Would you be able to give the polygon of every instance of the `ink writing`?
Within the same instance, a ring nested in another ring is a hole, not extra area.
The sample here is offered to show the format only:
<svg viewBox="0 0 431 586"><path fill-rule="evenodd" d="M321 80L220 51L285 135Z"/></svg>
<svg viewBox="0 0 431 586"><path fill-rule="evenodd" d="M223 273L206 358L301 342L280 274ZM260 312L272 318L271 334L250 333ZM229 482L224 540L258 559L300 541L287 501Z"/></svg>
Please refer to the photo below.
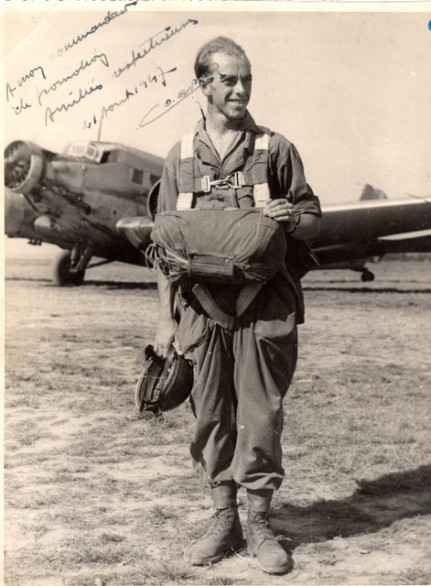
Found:
<svg viewBox="0 0 431 586"><path fill-rule="evenodd" d="M31 107L31 104L24 102L23 98L21 96L19 105L17 106L12 107L12 108L17 116L18 115L22 113L21 112Z"/></svg>
<svg viewBox="0 0 431 586"><path fill-rule="evenodd" d="M190 25L194 25L198 24L198 21L194 19L189 19L178 27L174 28L169 26L144 41L139 45L140 51L132 50L132 55L131 60L114 71L113 76L118 78L126 71L128 71L131 67L135 67L137 62L145 57L156 48L166 42Z"/></svg>
<svg viewBox="0 0 431 586"><path fill-rule="evenodd" d="M158 103L151 107L139 123L139 128L143 128L155 121L163 116L190 96L200 87L199 83L197 79L193 79L190 86L179 91L175 98L169 98L163 103ZM206 83L211 83L214 78L210 78Z"/></svg>
<svg viewBox="0 0 431 586"><path fill-rule="evenodd" d="M39 91L39 88L36 88L38 102L41 107L42 105L42 96L45 96L52 92L54 92L60 87L75 77L78 77L81 73L83 71L88 68L95 63L99 62L103 64L105 67L109 68L109 61L106 53L101 53L94 55L90 60L82 60L79 66L73 72L58 80L57 80L48 87L43 89Z"/></svg>
<svg viewBox="0 0 431 586"><path fill-rule="evenodd" d="M22 76L17 80L17 84L20 88L29 80L34 78L38 72L45 80L46 78L45 72L42 66L35 67L27 73ZM8 102L10 97L14 98L14 94L18 87L12 85L8 82L6 85L6 99Z"/></svg>
<svg viewBox="0 0 431 586"><path fill-rule="evenodd" d="M125 5L123 9L117 12L111 12L109 11L103 20L94 25L87 31L83 34L75 37L69 42L59 49L58 49L56 54L52 54L50 58L53 60L58 57L62 57L66 52L74 47L84 40L90 35L94 34L96 32L102 27L108 24L113 20L125 14L131 7L135 6L139 3L135 0L135 1Z"/></svg>
<svg viewBox="0 0 431 586"><path fill-rule="evenodd" d="M159 83L163 86L167 88L167 81L166 77L177 70L177 67L173 67L167 70L163 70L159 65L156 69L156 73L151 74L142 80L132 88L125 88L122 99L115 101L103 106L100 111L99 120L107 118L109 114L114 112L115 110L123 105L143 90L148 89L151 85ZM83 129L89 129L98 123L98 118L94 113L90 121L84 120L83 123Z"/></svg>
<svg viewBox="0 0 431 586"><path fill-rule="evenodd" d="M55 117L58 113L65 112L69 110L78 104L84 99L95 92L103 89L103 84L98 84L85 89L79 88L78 96L71 101L67 103L63 103L59 106L54 108L46 108L45 113L45 126L47 126L49 122L54 123ZM72 92L69 93L72 94Z"/></svg>

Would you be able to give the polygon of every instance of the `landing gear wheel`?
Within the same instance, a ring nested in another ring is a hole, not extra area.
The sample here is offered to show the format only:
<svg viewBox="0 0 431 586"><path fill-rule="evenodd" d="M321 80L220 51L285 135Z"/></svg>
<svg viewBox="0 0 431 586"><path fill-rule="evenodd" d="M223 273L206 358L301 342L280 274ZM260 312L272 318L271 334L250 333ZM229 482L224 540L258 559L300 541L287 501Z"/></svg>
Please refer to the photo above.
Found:
<svg viewBox="0 0 431 586"><path fill-rule="evenodd" d="M364 282L370 282L374 281L375 277L375 275L368 269L364 269L361 276L361 280Z"/></svg>
<svg viewBox="0 0 431 586"><path fill-rule="evenodd" d="M85 275L85 269L77 272L72 271L71 254L69 251L62 251L54 261L53 266L53 283L58 286L78 286L83 283Z"/></svg>

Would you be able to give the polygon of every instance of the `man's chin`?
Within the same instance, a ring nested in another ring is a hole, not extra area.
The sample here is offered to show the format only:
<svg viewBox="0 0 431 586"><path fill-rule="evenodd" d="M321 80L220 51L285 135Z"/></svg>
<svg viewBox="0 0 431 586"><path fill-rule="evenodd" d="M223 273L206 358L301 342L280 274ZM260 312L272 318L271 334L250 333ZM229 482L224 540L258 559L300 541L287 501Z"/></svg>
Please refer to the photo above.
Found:
<svg viewBox="0 0 431 586"><path fill-rule="evenodd" d="M240 108L236 108L230 111L228 117L229 115L229 119L234 120L240 120L245 117L246 111L246 107L242 107Z"/></svg>

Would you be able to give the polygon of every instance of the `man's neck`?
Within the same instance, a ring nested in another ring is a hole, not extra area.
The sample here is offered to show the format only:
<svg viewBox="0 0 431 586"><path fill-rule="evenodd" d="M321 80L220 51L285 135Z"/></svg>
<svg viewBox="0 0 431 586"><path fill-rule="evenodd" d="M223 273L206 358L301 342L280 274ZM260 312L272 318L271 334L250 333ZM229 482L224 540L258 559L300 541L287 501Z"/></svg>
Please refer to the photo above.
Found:
<svg viewBox="0 0 431 586"><path fill-rule="evenodd" d="M231 120L227 119L221 115L215 114L208 111L205 123L206 131L207 129L208 134L219 136L220 138L229 135L236 133L242 126L242 119L238 120Z"/></svg>

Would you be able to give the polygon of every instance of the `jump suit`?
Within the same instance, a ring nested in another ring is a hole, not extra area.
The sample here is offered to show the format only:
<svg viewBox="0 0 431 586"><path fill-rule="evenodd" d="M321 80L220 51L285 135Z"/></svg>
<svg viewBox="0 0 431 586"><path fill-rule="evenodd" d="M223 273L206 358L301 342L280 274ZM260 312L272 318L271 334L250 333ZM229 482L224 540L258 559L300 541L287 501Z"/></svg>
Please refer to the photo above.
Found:
<svg viewBox="0 0 431 586"><path fill-rule="evenodd" d="M177 292L177 305L180 315L177 335L185 356L193 362L195 380L190 400L196 419L196 427L190 450L192 457L204 480L212 485L232 480L248 489L278 489L285 474L282 465L281 435L283 428L283 400L293 376L297 360L297 324L303 322L302 291L286 270L267 282L243 314L237 319L233 330L224 329L207 315L192 294ZM305 181L301 159L294 146L279 134L270 133L268 181L272 198L287 197L294 205L295 212L321 215L319 201ZM243 168L253 151L254 139L261 130L247 112L236 139L222 160L214 148L202 122L197 126L193 143L195 175L210 176L210 180L222 178ZM159 195L158 212L174 210L180 187L179 167L180 161L180 143L171 149L166 160ZM229 314L238 294L238 287L217 285L211 288L212 297L222 309ZM217 192L197 196L194 206L208 209L224 207L231 204ZM239 208L254 206L252 195L243 192L238 201Z"/></svg>

